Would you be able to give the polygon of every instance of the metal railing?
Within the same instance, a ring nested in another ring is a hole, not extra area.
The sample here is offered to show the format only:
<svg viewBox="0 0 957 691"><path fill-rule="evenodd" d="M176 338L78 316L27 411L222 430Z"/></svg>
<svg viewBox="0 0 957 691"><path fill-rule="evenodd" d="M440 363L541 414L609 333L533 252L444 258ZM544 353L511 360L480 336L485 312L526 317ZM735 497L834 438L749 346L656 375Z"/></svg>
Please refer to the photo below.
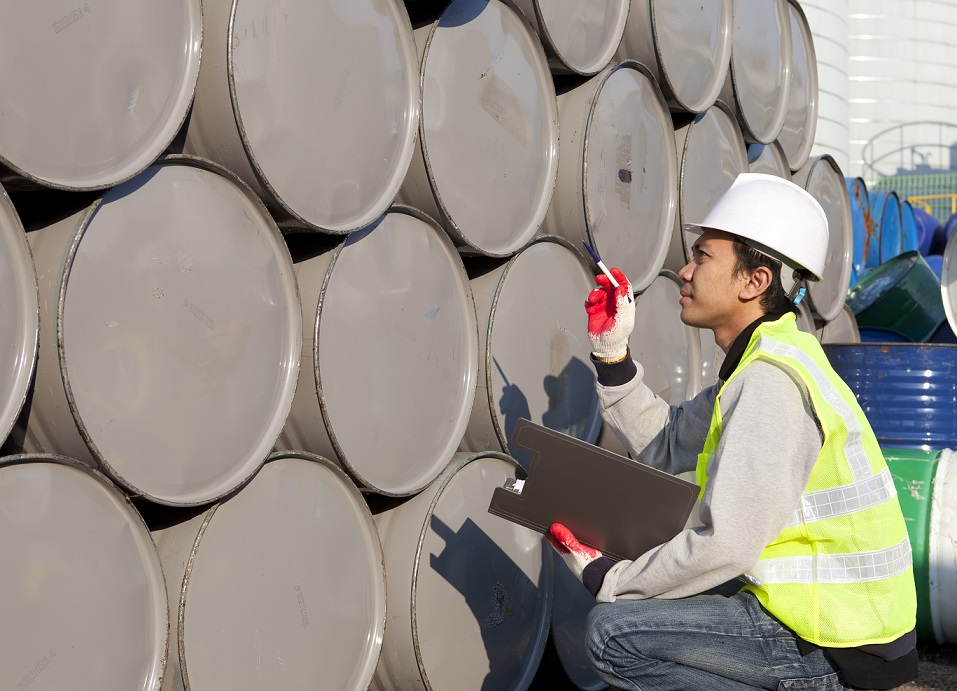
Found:
<svg viewBox="0 0 957 691"><path fill-rule="evenodd" d="M920 195L907 197L907 200L913 205L922 207L926 211L936 217L935 209L946 208L946 204L934 203L941 201L949 202L949 212L947 218L957 212L957 194L938 194L934 195ZM948 220L945 218L942 222Z"/></svg>
<svg viewBox="0 0 957 691"><path fill-rule="evenodd" d="M884 177L868 188L878 190L895 190L900 200L907 200L929 212L943 224L957 211L957 173L941 173L935 174L899 175Z"/></svg>

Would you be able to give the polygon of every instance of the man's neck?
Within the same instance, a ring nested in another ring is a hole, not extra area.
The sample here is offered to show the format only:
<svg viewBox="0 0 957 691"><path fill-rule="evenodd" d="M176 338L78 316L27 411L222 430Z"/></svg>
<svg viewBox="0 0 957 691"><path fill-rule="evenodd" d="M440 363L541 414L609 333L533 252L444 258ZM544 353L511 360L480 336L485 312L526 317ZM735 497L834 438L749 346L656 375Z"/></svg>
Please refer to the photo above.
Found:
<svg viewBox="0 0 957 691"><path fill-rule="evenodd" d="M719 371L719 379L726 381L737 367L756 329L764 322L780 319L781 315L764 314L747 326L740 332L729 348L725 353L726 357Z"/></svg>
<svg viewBox="0 0 957 691"><path fill-rule="evenodd" d="M765 312L761 309L747 309L739 311L732 319L726 321L717 327L713 329L716 344L726 355L731 346L737 338L746 328L757 320L765 316Z"/></svg>

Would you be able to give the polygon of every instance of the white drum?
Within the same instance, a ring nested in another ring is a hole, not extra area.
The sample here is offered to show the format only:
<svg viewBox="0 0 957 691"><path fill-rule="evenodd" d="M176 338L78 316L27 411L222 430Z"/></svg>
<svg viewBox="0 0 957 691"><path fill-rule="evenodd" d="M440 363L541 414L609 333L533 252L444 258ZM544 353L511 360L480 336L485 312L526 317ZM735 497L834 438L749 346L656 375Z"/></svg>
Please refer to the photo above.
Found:
<svg viewBox="0 0 957 691"><path fill-rule="evenodd" d="M681 282L675 273L666 270L661 272L649 288L637 297L635 327L629 341L629 345L632 357L643 365L645 383L661 398L674 406L689 400L702 389L701 372L701 347L696 328L685 325L680 318L681 307L679 303Z"/></svg>
<svg viewBox="0 0 957 691"><path fill-rule="evenodd" d="M369 510L355 485L329 460L302 452L274 453L250 482L234 494L196 517L153 531L170 589L169 607L173 630L169 669L162 689L193 691L209 689L292 691L318 687L348 691L367 690L380 653L386 618L386 589L381 545Z"/></svg>
<svg viewBox="0 0 957 691"><path fill-rule="evenodd" d="M514 459L496 452L455 453L446 469L427 489L402 503L388 502L373 511L385 554L389 615L381 656L371 687L372 691L479 689L514 691L526 690L535 676L547 639L552 599L552 571L548 545L540 534L487 512L492 491L522 474Z"/></svg>
<svg viewBox="0 0 957 691"><path fill-rule="evenodd" d="M554 190L558 164L558 111L554 85L543 48L527 18L499 0L478 3L467 0L452 0L436 22L414 30L421 61L422 111L418 149L397 200L422 210L440 222L463 253L502 257L513 254L530 242L543 220Z"/></svg>
<svg viewBox="0 0 957 691"><path fill-rule="evenodd" d="M527 468L531 458L527 451L509 444L517 420L522 418L591 443L596 440L601 424L584 303L595 283L581 256L563 238L543 237L511 259L472 275L471 286L476 303L481 354L474 406L461 448L470 451L498 450L508 451Z"/></svg>
<svg viewBox="0 0 957 691"><path fill-rule="evenodd" d="M845 305L837 317L825 323L821 331L820 340L823 343L858 343L861 341L856 319L850 307Z"/></svg>
<svg viewBox="0 0 957 691"><path fill-rule="evenodd" d="M787 180L792 180L791 171L780 143L775 141L768 144L752 143L748 145L747 151L749 163L749 172L774 175Z"/></svg>
<svg viewBox="0 0 957 691"><path fill-rule="evenodd" d="M559 93L558 100L562 133L557 187L540 233L563 236L579 248L584 240L597 251L607 265L620 268L629 279L634 290L641 291L648 287L660 271L668 249L677 205L677 164L672 121L666 103L648 69L634 60L611 64L598 75Z"/></svg>
<svg viewBox="0 0 957 691"><path fill-rule="evenodd" d="M240 176L265 200L281 225L344 234L370 224L390 206L406 174L414 151L419 116L420 94L416 53L408 14L401 0L342 0L338 2L303 0L204 0L205 44L195 103L186 133L184 151L217 161Z"/></svg>
<svg viewBox="0 0 957 691"><path fill-rule="evenodd" d="M600 71L609 63L621 40L631 0L513 0L515 4L532 22L549 58L549 64L553 73L566 74L592 75Z"/></svg>
<svg viewBox="0 0 957 691"><path fill-rule="evenodd" d="M0 642L4 658L0 670L0 687L7 689L70 689L74 691L158 691L166 668L169 633L167 592L159 556L142 517L118 488L100 473L72 459L45 453L0 457L0 581L4 590L0 603Z"/></svg>
<svg viewBox="0 0 957 691"><path fill-rule="evenodd" d="M790 17L792 54L789 98L785 122L778 139L782 146L792 172L798 170L806 163L815 139L818 116L818 67L812 32L798 0L787 0Z"/></svg>
<svg viewBox="0 0 957 691"><path fill-rule="evenodd" d="M947 320L952 330L957 334L957 233L952 232L946 244L941 264L941 294Z"/></svg>
<svg viewBox="0 0 957 691"><path fill-rule="evenodd" d="M852 269L854 236L851 204L843 173L829 154L808 159L802 168L793 174L793 181L804 188L820 203L826 214L828 225L828 245L822 282L809 281L807 285L809 295L814 311L826 321L836 318L845 305Z"/></svg>
<svg viewBox="0 0 957 691"><path fill-rule="evenodd" d="M277 445L281 448L307 450L339 461L357 483L368 489L393 496L411 495L423 489L444 469L463 436L473 404L479 358L475 309L465 268L450 239L436 223L417 210L397 205L370 227L356 233L321 253L287 235L293 250L303 314L302 372L293 407Z"/></svg>
<svg viewBox="0 0 957 691"><path fill-rule="evenodd" d="M721 195L730 188L738 174L749 171L746 145L736 122L728 106L718 100L708 111L695 117L691 122L678 125L675 130L679 168L679 205L669 251L663 267L677 273L691 258L691 246L697 236L684 231L684 223L701 222Z"/></svg>
<svg viewBox="0 0 957 691"><path fill-rule="evenodd" d="M5 190L0 185L0 323L3 327L0 337L0 361L7 364L0 369L0 446L9 435L29 393L36 363L39 333L39 310L37 280L33 260L19 216Z"/></svg>
<svg viewBox="0 0 957 691"><path fill-rule="evenodd" d="M192 102L200 66L203 39L203 15L200 0L91 0L82 3L8 2L0 3L0 102L0 179L10 186L43 186L72 191L105 189L139 174L156 160L180 131Z"/></svg>
<svg viewBox="0 0 957 691"><path fill-rule="evenodd" d="M255 471L272 448L288 414L296 387L302 338L301 315L292 262L280 232L259 199L236 178L217 165L197 159L171 157L150 168L140 176L114 188L80 213L28 233L40 277L41 311L40 352L32 398L19 423L26 451L61 453L96 465L129 492L162 505L196 505L208 503L234 490Z"/></svg>
<svg viewBox="0 0 957 691"><path fill-rule="evenodd" d="M790 18L787 0L733 0L733 38L729 73L720 98L732 106L746 141L768 144L776 140L782 129L787 116L790 93L792 46Z"/></svg>
<svg viewBox="0 0 957 691"><path fill-rule="evenodd" d="M700 113L711 107L717 99L728 75L732 50L732 0L703 0L695 3L684 0L632 0L624 34L616 56L620 59L635 59L655 70L655 76L672 110Z"/></svg>

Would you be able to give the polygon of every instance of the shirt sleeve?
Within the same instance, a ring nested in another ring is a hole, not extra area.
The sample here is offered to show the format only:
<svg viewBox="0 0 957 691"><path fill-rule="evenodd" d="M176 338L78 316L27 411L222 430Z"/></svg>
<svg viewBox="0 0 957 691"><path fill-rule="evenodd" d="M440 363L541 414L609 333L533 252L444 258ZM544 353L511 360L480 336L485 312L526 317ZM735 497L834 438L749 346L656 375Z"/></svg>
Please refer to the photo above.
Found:
<svg viewBox="0 0 957 691"><path fill-rule="evenodd" d="M718 387L712 386L705 389L691 400L677 406L671 405L659 397L643 382L644 370L641 364L632 361L634 374L626 383L611 386L603 385L600 372L598 388L601 415L604 421L619 438L633 457L643 463L672 474L677 474L694 470L709 428Z"/></svg>
<svg viewBox="0 0 957 691"><path fill-rule="evenodd" d="M597 595L598 601L611 602L618 598L679 598L697 594L738 577L754 566L765 546L779 534L796 510L822 446L822 438L805 387L776 365L756 360L731 380L721 396L723 426L720 442L708 471L707 486L699 507L698 525L687 528L670 541L631 561L620 561L607 570ZM676 440L687 423L678 411L649 403L644 406L665 429L644 446L654 446L656 455L666 453L658 448L684 449Z"/></svg>

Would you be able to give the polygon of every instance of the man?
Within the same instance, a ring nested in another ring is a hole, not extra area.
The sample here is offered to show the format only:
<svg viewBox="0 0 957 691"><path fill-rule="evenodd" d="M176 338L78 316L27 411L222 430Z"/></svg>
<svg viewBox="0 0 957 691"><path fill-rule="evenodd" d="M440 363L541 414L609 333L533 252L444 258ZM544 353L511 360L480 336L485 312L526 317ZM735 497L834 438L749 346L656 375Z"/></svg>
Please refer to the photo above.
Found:
<svg viewBox="0 0 957 691"><path fill-rule="evenodd" d="M828 243L827 219L818 202L802 188L775 176L742 173L701 222L684 228L696 234L692 259L681 271L681 321L711 331L726 356L717 383L680 406L669 406L642 383L643 369L628 356L627 342L635 320L628 279L614 268L617 289L601 274L586 304L603 417L638 460L674 474L695 469L700 487L699 526L684 530L670 541L630 561L614 562L578 542L564 525L553 525L548 539L599 602L587 619L585 646L597 674L612 687L631 689L890 689L916 677L916 599L910 546L894 486L876 439L852 393L834 372L815 337L796 328L794 306L803 294L802 280L822 278Z"/></svg>

